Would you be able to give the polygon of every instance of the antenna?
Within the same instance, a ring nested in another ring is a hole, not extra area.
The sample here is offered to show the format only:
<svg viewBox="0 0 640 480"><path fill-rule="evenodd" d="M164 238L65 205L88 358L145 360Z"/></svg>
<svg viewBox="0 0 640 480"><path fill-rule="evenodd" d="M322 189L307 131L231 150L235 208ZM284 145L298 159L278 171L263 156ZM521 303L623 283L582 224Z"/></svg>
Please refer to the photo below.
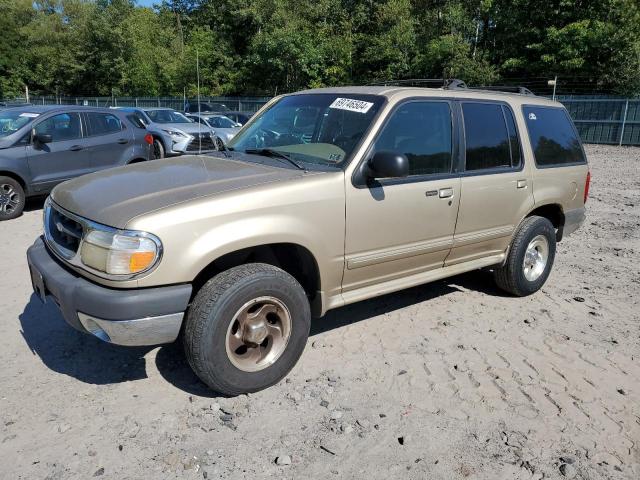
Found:
<svg viewBox="0 0 640 480"><path fill-rule="evenodd" d="M202 154L201 143L202 145L201 136L201 125L200 121L201 117L200 118L201 113L200 92L200 88L199 65L199 58L198 49L196 49L196 57L197 79L197 93L198 115L198 142L199 146L198 150L198 154Z"/></svg>

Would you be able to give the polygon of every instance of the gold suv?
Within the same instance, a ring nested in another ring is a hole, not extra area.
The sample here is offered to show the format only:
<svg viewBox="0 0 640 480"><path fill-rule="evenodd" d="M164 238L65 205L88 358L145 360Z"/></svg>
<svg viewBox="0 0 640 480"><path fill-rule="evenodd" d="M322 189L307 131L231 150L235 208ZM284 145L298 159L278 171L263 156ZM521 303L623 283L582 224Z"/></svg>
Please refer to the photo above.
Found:
<svg viewBox="0 0 640 480"><path fill-rule="evenodd" d="M190 365L207 386L228 395L260 390L281 380L295 364L305 347L312 316L321 317L330 309L476 269L492 268L497 284L510 295L523 296L536 292L547 281L556 253L556 243L582 225L590 178L585 155L575 128L563 105L531 95L475 90L461 87L436 89L382 86L316 89L273 98L222 150L212 154L159 160L86 175L57 186L44 206L44 233L27 252L34 288L42 299L52 296L70 325L106 341L123 345L162 344L182 338Z"/></svg>

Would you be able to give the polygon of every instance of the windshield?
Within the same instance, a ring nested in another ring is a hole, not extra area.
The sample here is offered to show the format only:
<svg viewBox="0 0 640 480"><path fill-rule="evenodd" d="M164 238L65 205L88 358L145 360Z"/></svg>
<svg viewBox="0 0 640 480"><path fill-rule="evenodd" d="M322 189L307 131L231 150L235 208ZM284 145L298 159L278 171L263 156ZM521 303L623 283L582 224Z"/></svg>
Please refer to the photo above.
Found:
<svg viewBox="0 0 640 480"><path fill-rule="evenodd" d="M237 125L232 120L226 117L222 116L211 116L206 118L211 126L215 128L233 128Z"/></svg>
<svg viewBox="0 0 640 480"><path fill-rule="evenodd" d="M269 149L281 152L296 160L314 163L338 165L347 160L366 132L384 100L382 96L345 94L303 94L284 97L253 120L250 125L239 132L229 143L229 149L241 151L260 149Z"/></svg>
<svg viewBox="0 0 640 480"><path fill-rule="evenodd" d="M176 111L168 110L149 110L145 112L153 122L158 123L192 123L192 121L182 114Z"/></svg>
<svg viewBox="0 0 640 480"><path fill-rule="evenodd" d="M40 114L21 111L9 110L7 111L0 111L0 137L8 136L17 131L34 120Z"/></svg>

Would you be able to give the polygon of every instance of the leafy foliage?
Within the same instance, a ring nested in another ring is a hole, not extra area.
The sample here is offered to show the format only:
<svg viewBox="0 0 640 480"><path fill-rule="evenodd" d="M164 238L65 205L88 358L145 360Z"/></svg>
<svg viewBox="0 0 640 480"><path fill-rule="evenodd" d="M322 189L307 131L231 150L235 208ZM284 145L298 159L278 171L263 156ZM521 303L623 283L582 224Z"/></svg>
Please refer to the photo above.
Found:
<svg viewBox="0 0 640 480"><path fill-rule="evenodd" d="M197 87L196 56L200 67L200 86L202 94L271 94L307 88L405 78L460 78L471 84L480 85L514 77L579 78L598 89L627 94L640 94L640 8L635 0L351 0L160 0L153 8L141 7L131 0L0 0L0 31L4 32L0 48L0 97L20 95L27 85L32 92L65 94L128 95L194 95Z"/></svg>

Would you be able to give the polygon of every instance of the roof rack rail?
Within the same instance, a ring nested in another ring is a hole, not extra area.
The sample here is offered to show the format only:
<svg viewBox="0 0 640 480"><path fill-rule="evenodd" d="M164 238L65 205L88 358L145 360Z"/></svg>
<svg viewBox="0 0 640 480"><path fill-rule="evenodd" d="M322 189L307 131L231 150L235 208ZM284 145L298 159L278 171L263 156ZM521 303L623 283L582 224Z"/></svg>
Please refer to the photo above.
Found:
<svg viewBox="0 0 640 480"><path fill-rule="evenodd" d="M374 82L369 85L374 86L406 86L434 88L442 88L446 90L457 89L466 89L467 87L464 81L457 79L445 79L441 78L437 79L429 79L418 78L414 79L388 80Z"/></svg>
<svg viewBox="0 0 640 480"><path fill-rule="evenodd" d="M509 86L507 85L503 86L497 85L492 86L479 86L469 87L470 89L475 90L479 90L496 91L508 93L516 93L524 95L535 96L533 92L527 88L522 86Z"/></svg>

